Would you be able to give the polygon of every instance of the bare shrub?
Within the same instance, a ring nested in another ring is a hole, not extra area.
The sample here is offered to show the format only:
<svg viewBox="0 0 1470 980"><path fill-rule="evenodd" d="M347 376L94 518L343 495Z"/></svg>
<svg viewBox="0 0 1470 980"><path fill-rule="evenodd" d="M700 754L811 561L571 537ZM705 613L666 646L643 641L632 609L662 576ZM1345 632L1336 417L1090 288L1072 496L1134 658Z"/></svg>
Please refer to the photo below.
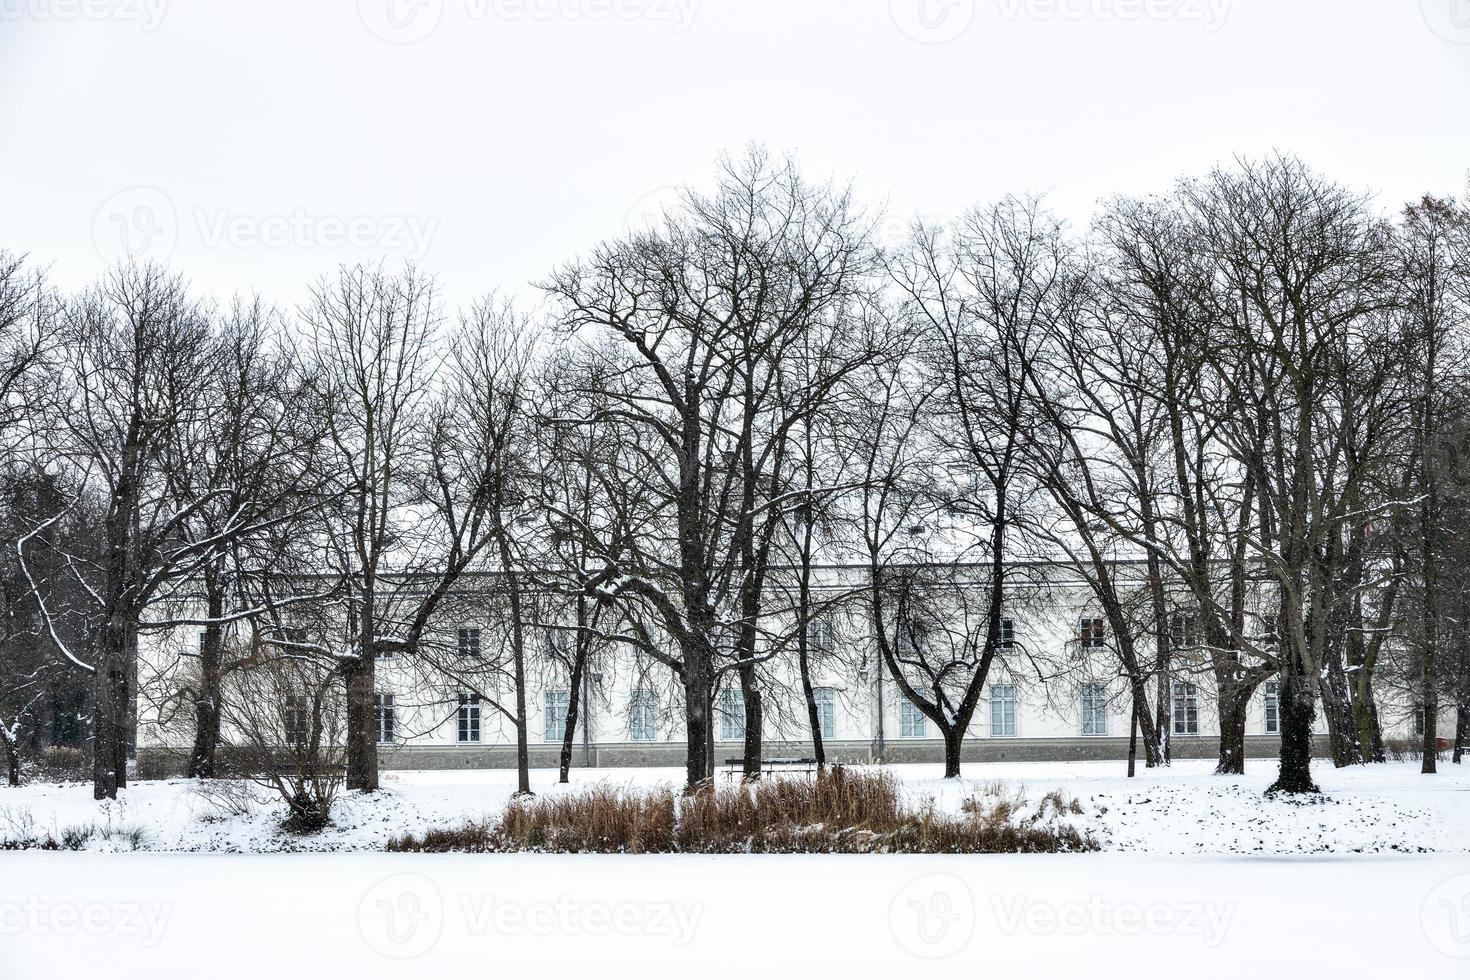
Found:
<svg viewBox="0 0 1470 980"><path fill-rule="evenodd" d="M1066 820L1083 812L1077 802L1052 792L1034 803L998 788L965 802L960 816L936 812L932 800L916 807L904 803L898 781L888 772L858 773L836 767L812 779L780 779L720 787L706 781L676 799L668 789L639 792L598 787L579 794L543 799L513 801L498 825L472 824L393 839L389 851L537 851L623 853L1027 853L1096 850L1096 842Z"/></svg>
<svg viewBox="0 0 1470 980"><path fill-rule="evenodd" d="M285 829L297 833L314 833L330 823L331 808L341 788L345 773L343 700L335 675L307 662L287 659L265 662L238 673L224 702L224 715L237 740L227 758L226 775L251 781L278 794L288 807Z"/></svg>

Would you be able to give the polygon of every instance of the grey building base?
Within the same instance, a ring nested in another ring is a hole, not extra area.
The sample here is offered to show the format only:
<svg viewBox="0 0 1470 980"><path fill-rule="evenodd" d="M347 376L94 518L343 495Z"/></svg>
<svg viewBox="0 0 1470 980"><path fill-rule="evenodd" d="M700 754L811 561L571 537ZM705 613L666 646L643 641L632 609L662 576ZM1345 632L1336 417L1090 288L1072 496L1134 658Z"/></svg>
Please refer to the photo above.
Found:
<svg viewBox="0 0 1470 980"><path fill-rule="evenodd" d="M962 749L962 762L1126 761L1129 740L1125 737L1026 739L979 738L967 740ZM512 769L517 764L513 745L452 746L380 746L380 766L385 770L439 770ZM640 743L606 743L590 746L585 759L582 745L573 747L572 768L683 767L686 747L680 742ZM889 740L880 761L870 741L836 740L825 743L828 761L835 764L908 763L943 763L943 742L930 740ZM143 748L138 753L138 778L165 778L184 774L188 752L169 748ZM1211 736L1178 736L1171 741L1172 759L1215 759L1218 755L1218 740ZM765 758L808 757L814 753L810 742L766 742ZM1278 757L1279 739L1275 736L1246 736L1246 757L1261 759ZM560 746L540 743L529 746L531 767L550 770L559 767ZM742 744L719 742L714 749L717 769L742 755ZM1328 756L1327 736L1319 735L1314 738L1314 752L1320 759Z"/></svg>

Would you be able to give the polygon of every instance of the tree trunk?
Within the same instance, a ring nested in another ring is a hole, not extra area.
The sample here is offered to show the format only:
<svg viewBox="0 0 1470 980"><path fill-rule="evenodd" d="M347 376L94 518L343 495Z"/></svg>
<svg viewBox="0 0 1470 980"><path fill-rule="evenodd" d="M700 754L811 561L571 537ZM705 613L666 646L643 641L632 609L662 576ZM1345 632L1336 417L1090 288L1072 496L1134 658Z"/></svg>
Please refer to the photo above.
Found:
<svg viewBox="0 0 1470 980"><path fill-rule="evenodd" d="M1465 703L1461 702L1457 707L1456 720L1456 731L1453 752L1453 763L1457 765L1461 764L1464 749L1468 739L1470 739L1470 711Z"/></svg>
<svg viewBox="0 0 1470 980"><path fill-rule="evenodd" d="M344 661L341 670L344 681L346 700L346 785L349 790L376 791L379 787L379 776L375 703L375 662L374 651L370 645L361 648L358 657Z"/></svg>
<svg viewBox="0 0 1470 980"><path fill-rule="evenodd" d="M713 681L712 658L704 637L692 637L684 646L684 670L686 741L687 745L686 768L686 787L692 789L710 778L713 766L711 740L713 732L710 716Z"/></svg>
<svg viewBox="0 0 1470 980"><path fill-rule="evenodd" d="M757 780L761 774L763 743L763 714L762 693L756 679L754 667L746 667L739 671L745 710L745 722L743 756L743 778L747 780Z"/></svg>
<svg viewBox="0 0 1470 980"><path fill-rule="evenodd" d="M1364 664L1356 670L1350 688L1351 701L1350 708L1357 755L1362 762L1380 763L1386 761L1372 687L1372 670Z"/></svg>
<svg viewBox="0 0 1470 980"><path fill-rule="evenodd" d="M115 609L103 628L94 680L95 714L93 751L94 799L116 799L118 790L127 785L127 725L125 717L129 702L128 673L126 662L127 632L125 617Z"/></svg>
<svg viewBox="0 0 1470 980"><path fill-rule="evenodd" d="M569 680L568 709L559 758L559 783L564 784L568 783L576 731L580 720L582 700L581 696L585 669L585 658L582 652L584 640L579 629Z"/></svg>
<svg viewBox="0 0 1470 980"><path fill-rule="evenodd" d="M221 729L220 708L222 697L222 661L223 629L221 625L224 604L221 584L216 570L210 567L204 577L208 623L204 632L204 640L200 656L200 679L195 698L195 738L190 758L188 774L190 778L211 779L217 775L216 758Z"/></svg>
<svg viewBox="0 0 1470 980"><path fill-rule="evenodd" d="M1278 699L1281 727L1280 769L1277 781L1267 790L1268 794L1280 793L1295 794L1321 792L1311 777L1312 728L1316 712L1314 688L1310 681L1288 664L1281 672L1281 687Z"/></svg>
<svg viewBox="0 0 1470 980"><path fill-rule="evenodd" d="M1128 754L1127 777L1134 778L1136 773L1139 719L1139 705L1135 695L1131 700L1129 750Z"/></svg>
<svg viewBox="0 0 1470 980"><path fill-rule="evenodd" d="M1245 773L1245 731L1248 707L1253 690L1251 685L1228 680L1224 685L1218 685L1219 717L1219 748L1215 775L1240 775Z"/></svg>
<svg viewBox="0 0 1470 980"><path fill-rule="evenodd" d="M958 778L961 774L961 750L964 733L962 726L955 726L944 732L945 762L945 779Z"/></svg>
<svg viewBox="0 0 1470 980"><path fill-rule="evenodd" d="M17 788L20 784L20 763L17 749L14 741L9 731L4 725L0 725L0 745L4 750L7 765L8 785Z"/></svg>
<svg viewBox="0 0 1470 980"><path fill-rule="evenodd" d="M1351 698L1341 660L1335 653L1327 657L1326 674L1319 682L1324 718L1328 728L1330 750L1335 768L1343 768L1363 761L1355 734Z"/></svg>

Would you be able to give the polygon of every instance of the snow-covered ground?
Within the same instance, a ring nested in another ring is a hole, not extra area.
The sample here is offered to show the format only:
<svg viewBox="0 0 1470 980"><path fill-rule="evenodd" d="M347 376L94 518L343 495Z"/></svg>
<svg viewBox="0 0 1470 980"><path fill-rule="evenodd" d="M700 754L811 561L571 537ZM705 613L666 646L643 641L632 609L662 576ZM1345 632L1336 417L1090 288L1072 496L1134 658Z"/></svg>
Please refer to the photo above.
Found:
<svg viewBox="0 0 1470 980"><path fill-rule="evenodd" d="M1204 764L1188 762L1127 782L1116 764L1021 764L972 766L958 786L929 767L901 767L906 791L949 809L986 782L1024 785L1032 797L1057 787L1077 799L1109 854L1019 856L646 856L84 853L0 852L0 980L78 975L159 980L355 977L413 980L460 975L567 975L579 969L603 979L697 971L700 976L910 976L939 974L1036 977L1048 975L1238 977L1246 970L1289 976L1470 977L1470 777L1452 768L1431 779L1402 764L1318 774L1328 799L1302 804L1260 801L1273 767L1262 762L1244 779L1216 779ZM95 805L86 786L0 788L9 822L59 828L86 823L150 827L150 849L250 850L302 845L276 834L268 810L246 819L203 820L210 808L182 782L137 784L114 806ZM364 852L402 830L494 815L509 796L511 773L497 772L389 773L384 794L344 801L339 826L316 839L313 846ZM578 780L648 785L678 780L670 769L579 773ZM536 791L552 791L552 773L540 772Z"/></svg>
<svg viewBox="0 0 1470 980"><path fill-rule="evenodd" d="M1257 761L1245 777L1217 778L1208 762L1189 760L1127 780L1117 762L970 764L960 781L944 781L939 766L892 766L915 801L931 797L942 810L957 811L962 801L994 783L1034 798L1056 788L1083 805L1076 824L1092 832L1104 849L1169 854L1270 854L1390 852L1470 852L1470 767L1445 766L1437 776L1422 777L1413 763L1336 770L1319 764L1316 774L1326 796L1308 801L1264 800L1261 793L1274 777L1274 763ZM506 770L385 772L383 792L367 796L347 793L338 803L334 828L308 838L280 832L281 807L264 796L249 816L221 816L219 808L185 780L135 783L117 803L95 803L87 785L33 785L16 789L0 788L0 842L26 828L59 836L67 827L86 826L145 831L145 849L179 851L376 850L394 834L496 817L514 789L514 774ZM679 785L683 772L671 769L574 770L572 790L595 783L632 786ZM533 773L533 787L538 793L564 792L550 770ZM128 849L129 834L93 840L93 849Z"/></svg>

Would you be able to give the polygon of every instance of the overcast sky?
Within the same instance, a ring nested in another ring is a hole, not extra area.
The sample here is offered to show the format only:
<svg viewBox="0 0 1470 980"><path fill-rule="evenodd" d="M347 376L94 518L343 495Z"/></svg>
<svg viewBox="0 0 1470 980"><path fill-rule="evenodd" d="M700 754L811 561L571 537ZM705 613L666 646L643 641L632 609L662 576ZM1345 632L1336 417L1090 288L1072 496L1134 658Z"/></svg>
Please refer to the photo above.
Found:
<svg viewBox="0 0 1470 980"><path fill-rule="evenodd" d="M1422 192L1463 193L1470 168L1470 0L332 0L0 0L0 247L29 252L68 287L94 278L126 248L170 261L208 291L260 290L285 305L299 301L305 284L341 261L411 255L441 273L454 303L498 286L531 299L530 280L656 211L679 183L708 184L717 153L754 141L797 154L809 176L853 181L861 198L900 226L914 215L939 218L1010 192L1043 192L1066 218L1084 224L1104 194L1154 192L1233 155L1292 150L1335 177L1374 192L1385 211Z"/></svg>

